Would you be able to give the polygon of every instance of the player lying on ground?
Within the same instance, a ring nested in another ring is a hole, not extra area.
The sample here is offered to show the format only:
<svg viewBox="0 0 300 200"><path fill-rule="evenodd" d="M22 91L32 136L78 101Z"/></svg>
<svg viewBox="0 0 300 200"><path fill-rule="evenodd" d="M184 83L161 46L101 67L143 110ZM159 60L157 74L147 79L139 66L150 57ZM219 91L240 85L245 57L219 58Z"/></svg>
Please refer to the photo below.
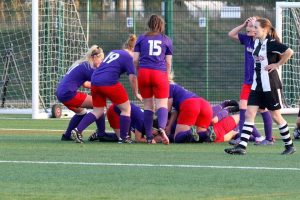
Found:
<svg viewBox="0 0 300 200"><path fill-rule="evenodd" d="M106 115L109 122L110 126L114 131L114 133L104 133L96 135L96 133L93 134L89 137L89 141L93 141L97 140L102 141L114 141L116 142L120 140L120 116L121 112L120 110L116 105L112 104L107 111ZM137 142L147 143L146 137L144 125L144 117L143 119L144 112L141 108L133 103L131 103L131 117L130 132L134 134L135 140ZM154 137L153 143L163 142L164 144L168 144L168 140L166 134L162 135L160 131L159 133L155 127L153 130L152 128L152 133Z"/></svg>
<svg viewBox="0 0 300 200"><path fill-rule="evenodd" d="M237 133L237 125L239 121L239 115L234 115L230 116L229 113L234 113L239 110L237 101L232 100L226 100L220 104L213 107L213 118L210 125L207 130L200 133L200 134L192 127L190 134L186 134L186 137L179 141L177 138L176 143L195 142L227 142L233 138ZM177 110L173 110L170 117L166 131L170 135L168 135L171 142L174 142L174 135L176 126L177 126L176 121L178 114Z"/></svg>

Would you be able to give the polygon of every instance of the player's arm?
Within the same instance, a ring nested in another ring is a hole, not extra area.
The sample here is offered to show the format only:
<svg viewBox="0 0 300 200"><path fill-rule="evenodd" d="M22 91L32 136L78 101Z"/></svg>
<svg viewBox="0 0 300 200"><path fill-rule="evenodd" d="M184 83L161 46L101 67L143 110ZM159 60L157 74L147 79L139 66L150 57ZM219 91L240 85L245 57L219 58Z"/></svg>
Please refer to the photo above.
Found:
<svg viewBox="0 0 300 200"><path fill-rule="evenodd" d="M166 65L168 74L172 73L171 72L172 62L172 55L166 55Z"/></svg>
<svg viewBox="0 0 300 200"><path fill-rule="evenodd" d="M236 40L239 40L238 33L241 32L242 29L246 27L248 22L254 19L251 17L249 18L247 18L244 23L232 29L228 34L229 37Z"/></svg>
<svg viewBox="0 0 300 200"><path fill-rule="evenodd" d="M85 88L86 88L90 89L91 87L91 82L89 81L85 81L82 86Z"/></svg>
<svg viewBox="0 0 300 200"><path fill-rule="evenodd" d="M167 135L170 135L171 133L172 127L176 121L176 120L178 116L178 112L175 110L174 109L171 113L171 115L169 119L165 130L166 130Z"/></svg>
<svg viewBox="0 0 300 200"><path fill-rule="evenodd" d="M228 142L235 137L238 132L234 130L231 130L231 131L224 135L224 142Z"/></svg>
<svg viewBox="0 0 300 200"><path fill-rule="evenodd" d="M266 66L265 69L265 70L269 71L269 73L277 69L279 69L280 66L284 64L290 59L293 54L294 53L292 49L288 48L285 52L281 54L280 59L277 63L274 63Z"/></svg>
<svg viewBox="0 0 300 200"><path fill-rule="evenodd" d="M137 99L141 101L143 100L141 96L138 92L138 87L137 78L135 74L129 74L129 81L131 85L133 92Z"/></svg>
<svg viewBox="0 0 300 200"><path fill-rule="evenodd" d="M147 141L145 140L147 139L142 137L142 133L137 130L134 131L135 137L135 141L138 142L146 143Z"/></svg>
<svg viewBox="0 0 300 200"><path fill-rule="evenodd" d="M133 57L133 62L136 69L138 69L138 65L139 57L140 53L138 52L134 52Z"/></svg>

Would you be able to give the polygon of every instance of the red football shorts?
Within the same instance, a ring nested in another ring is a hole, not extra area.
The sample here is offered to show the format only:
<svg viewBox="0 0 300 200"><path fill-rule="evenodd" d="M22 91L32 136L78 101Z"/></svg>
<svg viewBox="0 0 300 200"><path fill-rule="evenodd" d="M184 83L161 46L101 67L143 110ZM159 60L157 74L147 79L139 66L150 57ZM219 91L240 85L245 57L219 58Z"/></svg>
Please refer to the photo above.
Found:
<svg viewBox="0 0 300 200"><path fill-rule="evenodd" d="M251 89L251 84L243 84L242 87L240 94L240 100L248 100Z"/></svg>
<svg viewBox="0 0 300 200"><path fill-rule="evenodd" d="M196 125L197 127L208 128L211 123L211 121L213 116L213 112L211 106L209 102L201 98L190 98L183 101L180 106L179 115L177 121L178 124L189 125L189 126Z"/></svg>
<svg viewBox="0 0 300 200"><path fill-rule="evenodd" d="M114 85L110 86L93 86L92 84L91 91L93 102L93 106L96 107L105 107L106 105L106 99L108 98L114 104L118 105L126 102L127 100L128 102L128 96L126 91L122 84L118 82Z"/></svg>
<svg viewBox="0 0 300 200"><path fill-rule="evenodd" d="M88 95L85 93L81 92L77 92L75 96L70 100L62 103L70 110L75 111L75 109L79 108L87 97Z"/></svg>
<svg viewBox="0 0 300 200"><path fill-rule="evenodd" d="M215 142L224 142L224 137L227 133L231 131L235 128L236 128L237 124L235 122L234 118L231 116L227 116L215 124L213 126L214 131L216 135L216 139Z"/></svg>
<svg viewBox="0 0 300 200"><path fill-rule="evenodd" d="M143 98L150 98L154 96L156 98L168 98L169 96L169 82L167 72L165 72L157 70L144 68L139 68L138 73L138 85L140 93Z"/></svg>
<svg viewBox="0 0 300 200"><path fill-rule="evenodd" d="M107 111L106 115L109 122L111 128L116 129L120 129L120 116L116 113L114 109L115 105L112 104Z"/></svg>

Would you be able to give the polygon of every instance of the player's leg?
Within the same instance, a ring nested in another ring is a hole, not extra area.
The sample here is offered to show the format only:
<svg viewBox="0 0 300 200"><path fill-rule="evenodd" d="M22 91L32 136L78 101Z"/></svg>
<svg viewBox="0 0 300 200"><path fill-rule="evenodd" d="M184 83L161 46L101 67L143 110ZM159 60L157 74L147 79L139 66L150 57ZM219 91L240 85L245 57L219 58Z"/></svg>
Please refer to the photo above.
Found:
<svg viewBox="0 0 300 200"><path fill-rule="evenodd" d="M167 73L162 71L154 70L154 72L151 76L153 81L153 92L155 100L156 115L158 120L158 132L161 137L162 137L164 145L165 144L169 144L169 140L165 132L166 127L168 118L168 107L169 87L169 82Z"/></svg>
<svg viewBox="0 0 300 200"><path fill-rule="evenodd" d="M131 117L130 119L131 112L131 108L130 104L126 90L122 84L118 83L114 85L106 89L109 89L105 91L105 95L106 95L108 99L110 99L112 103L116 105L120 110L121 111L120 116L120 136L122 140L120 143L132 143L132 142L128 136L129 136L129 130L131 122Z"/></svg>
<svg viewBox="0 0 300 200"><path fill-rule="evenodd" d="M198 116L200 112L200 106L199 99L195 98L189 98L191 99L187 99L181 103L178 114L177 122L174 137L174 142L177 143L181 143L190 142L193 137L192 136L192 132L191 127L192 125L196 125L196 121Z"/></svg>
<svg viewBox="0 0 300 200"><path fill-rule="evenodd" d="M281 137L283 141L285 146L285 150L281 153L284 154L291 154L295 152L295 149L293 145L293 142L290 136L289 132L289 128L287 123L283 117L282 116L280 110L273 110L275 111L270 111L273 119L276 124L278 125Z"/></svg>
<svg viewBox="0 0 300 200"><path fill-rule="evenodd" d="M242 130L241 136L241 140L238 145L232 148L228 148L224 150L226 153L231 154L237 154L242 155L246 154L246 150L249 140L249 139L254 127L254 122L256 114L259 108L259 106L265 106L264 101L265 103L265 100L262 92L258 92L253 90L251 90L248 100L248 104L246 113L245 114L245 121Z"/></svg>
<svg viewBox="0 0 300 200"><path fill-rule="evenodd" d="M143 98L144 106L144 125L146 137L148 143L152 143L153 137L152 131L154 112L154 106L153 93L151 83L151 74L153 70L141 68L139 68L138 73L138 86L140 93Z"/></svg>
<svg viewBox="0 0 300 200"><path fill-rule="evenodd" d="M210 137L208 129L210 124L211 124L213 116L213 111L211 106L209 102L202 98L199 98L199 105L200 111L197 117L195 124L197 128L197 132L199 136L199 141L202 142L210 141Z"/></svg>
<svg viewBox="0 0 300 200"><path fill-rule="evenodd" d="M127 101L121 104L118 104L117 106L120 110L121 111L120 118L120 136L124 144L125 143L130 143L133 141L130 141L128 137L129 133L129 130L131 122L130 114L131 112L131 108L129 100L127 100Z"/></svg>
<svg viewBox="0 0 300 200"><path fill-rule="evenodd" d="M233 116L228 116L220 121L216 124L213 127L215 134L215 141L213 142L225 142L230 140L238 133L236 132L238 131L234 130L237 126L239 119L239 115L231 115Z"/></svg>
<svg viewBox="0 0 300 200"><path fill-rule="evenodd" d="M88 113L84 117L80 122L77 127L72 130L72 136L77 143L83 143L82 134L83 131L91 124L101 117L104 113L104 108L106 105L106 99L101 92L101 87L96 86L92 86L91 90L92 96L93 107L93 111Z"/></svg>
<svg viewBox="0 0 300 200"><path fill-rule="evenodd" d="M77 92L77 93L74 98L73 97L70 101L62 103L66 106L66 107L74 112L75 112L75 114L71 119L65 132L62 136L61 140L72 140L71 137L71 132L74 128L78 127L77 126L86 114L87 112L85 108L92 108L92 98L91 96L81 92Z"/></svg>
<svg viewBox="0 0 300 200"><path fill-rule="evenodd" d="M177 124L176 126L174 138L174 142L177 143L183 143L190 142L192 138L191 126L189 125L181 124Z"/></svg>
<svg viewBox="0 0 300 200"><path fill-rule="evenodd" d="M168 108L167 110L168 102L168 98L163 98L157 99L156 97L155 102L155 104L157 109L156 112L158 123L158 133L161 137L164 144L169 144L169 139L167 136L165 131L167 123L168 117Z"/></svg>
<svg viewBox="0 0 300 200"><path fill-rule="evenodd" d="M265 138L265 139L261 141L258 141L254 144L259 145L270 145L274 144L274 140L272 136L272 117L270 113L267 109L259 109L260 113L261 113L264 124Z"/></svg>
<svg viewBox="0 0 300 200"><path fill-rule="evenodd" d="M258 106L256 106L248 105L247 110L245 114L245 121L242 129L241 136L241 140L238 145L232 148L229 148L225 149L225 152L229 154L237 154L242 155L246 154L246 150L249 140L249 139L254 127L254 122L256 114L258 110Z"/></svg>
<svg viewBox="0 0 300 200"><path fill-rule="evenodd" d="M269 92L264 92L265 106L271 113L272 117L274 121L278 126L280 134L285 146L285 150L281 153L284 155L291 154L295 152L296 150L294 146L289 132L289 128L287 123L285 119L282 116L280 111L281 107L280 101L279 94L278 90L272 90Z"/></svg>

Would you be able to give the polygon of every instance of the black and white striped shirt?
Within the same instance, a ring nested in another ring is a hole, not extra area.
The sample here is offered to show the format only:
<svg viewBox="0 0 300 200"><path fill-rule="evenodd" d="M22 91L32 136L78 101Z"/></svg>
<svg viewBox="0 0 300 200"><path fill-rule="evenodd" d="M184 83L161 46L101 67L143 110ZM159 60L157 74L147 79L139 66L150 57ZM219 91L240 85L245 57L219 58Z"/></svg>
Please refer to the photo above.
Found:
<svg viewBox="0 0 300 200"><path fill-rule="evenodd" d="M270 73L264 69L266 66L273 63L277 63L280 59L280 55L285 52L288 48L287 46L273 39L269 36L262 42L258 39L255 40L253 55L254 61L255 62L254 69L253 83L251 89L257 91L263 91L265 92L270 91L276 89L280 89L283 87L282 86L277 70L275 70Z"/></svg>

